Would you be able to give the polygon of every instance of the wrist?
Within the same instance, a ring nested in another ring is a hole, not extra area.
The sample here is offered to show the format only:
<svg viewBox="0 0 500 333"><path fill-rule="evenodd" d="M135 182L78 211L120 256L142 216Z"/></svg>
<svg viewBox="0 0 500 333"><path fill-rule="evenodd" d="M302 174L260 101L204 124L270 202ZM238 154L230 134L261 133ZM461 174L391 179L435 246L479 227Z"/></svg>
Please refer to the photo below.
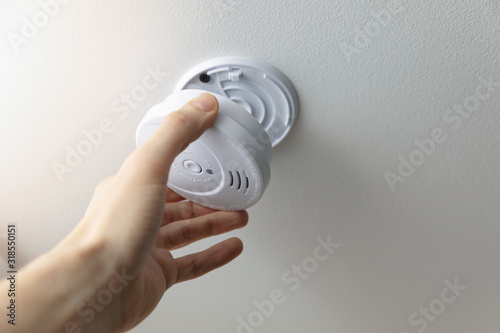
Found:
<svg viewBox="0 0 500 333"><path fill-rule="evenodd" d="M124 290L136 277L132 276L120 260L112 240L113 239L95 236L106 234L95 230L91 230L83 221L68 237L55 248L47 254L48 260L53 263L67 263L66 270L69 274L68 279L78 277L77 281L69 281L70 285L63 288L65 294L71 294L71 298L65 307L71 310L64 321L59 321L58 329L50 333L69 332L114 332L114 324L103 319L113 307L111 303L119 301ZM57 264L58 268L63 264Z"/></svg>
<svg viewBox="0 0 500 333"><path fill-rule="evenodd" d="M0 331L13 332L76 332L73 328L82 321L77 311L85 306L89 298L94 296L98 290L112 278L114 270L113 265L105 258L104 243L97 240L89 241L84 239L79 240L75 239L67 239L54 249L44 254L19 271L16 298L16 302L23 311L22 319L16 322L16 327L5 327L0 323ZM1 304L4 304L4 295L0 295Z"/></svg>

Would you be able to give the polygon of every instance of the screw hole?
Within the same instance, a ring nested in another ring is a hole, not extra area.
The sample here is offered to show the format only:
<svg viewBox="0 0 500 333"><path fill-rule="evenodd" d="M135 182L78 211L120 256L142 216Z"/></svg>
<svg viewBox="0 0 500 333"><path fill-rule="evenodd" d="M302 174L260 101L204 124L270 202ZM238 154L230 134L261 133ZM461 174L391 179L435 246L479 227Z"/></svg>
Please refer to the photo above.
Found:
<svg viewBox="0 0 500 333"><path fill-rule="evenodd" d="M213 175L214 173L214 171L210 169L208 169L206 170L207 174Z"/></svg>
<svg viewBox="0 0 500 333"><path fill-rule="evenodd" d="M206 83L210 82L211 79L209 75L205 73L204 73L202 74L201 74L199 78L201 82Z"/></svg>

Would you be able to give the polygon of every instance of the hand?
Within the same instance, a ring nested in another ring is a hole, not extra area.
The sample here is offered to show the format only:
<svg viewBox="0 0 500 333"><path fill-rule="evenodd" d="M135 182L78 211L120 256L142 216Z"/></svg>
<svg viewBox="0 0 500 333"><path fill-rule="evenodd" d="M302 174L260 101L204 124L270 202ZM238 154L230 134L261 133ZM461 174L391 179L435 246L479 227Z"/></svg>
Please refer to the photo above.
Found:
<svg viewBox="0 0 500 333"><path fill-rule="evenodd" d="M166 188L169 169L175 157L202 134L212 124L218 109L218 102L213 96L206 94L192 104L184 106L180 111L169 115L156 133L129 157L118 174L102 183L98 188L79 229L90 231L89 236L102 235L106 251L115 258L118 267L127 267L129 275L136 276L129 285L117 298L96 320L91 331L96 332L95 328L102 327L114 332L121 332L132 328L152 312L168 288L177 283L198 277L231 261L241 253L243 245L239 239L229 239L203 252L176 259L171 255L170 251L207 237L230 231L244 226L248 220L247 212L219 212L186 201ZM204 108L209 111L200 111Z"/></svg>
<svg viewBox="0 0 500 333"><path fill-rule="evenodd" d="M204 94L179 110L168 115L156 133L146 142L130 155L116 175L107 179L99 185L83 219L71 234L53 250L28 268L25 273L24 285L19 284L19 289L26 301L37 307L60 307L60 311L56 308L48 309L37 313L31 318L40 333L49 328L52 332L92 332L124 332L134 327L150 314L158 304L166 290L177 283L196 278L224 265L238 256L244 247L238 238L229 239L201 252L174 259L170 251L210 236L224 233L245 226L248 220L247 212L227 212L215 211L184 200L166 187L170 166L176 156L210 127L218 111L218 102L211 94ZM44 292L40 276L49 275L51 271L58 271L58 285ZM124 275L127 282L120 292L114 293L121 284L115 281L117 275ZM50 316L55 326L47 326L49 319L35 323L45 316ZM106 304L98 302L100 292L101 300L106 293ZM105 289L114 287L113 294ZM56 301L50 301L51 295L55 295ZM32 286L29 279L35 275Z"/></svg>

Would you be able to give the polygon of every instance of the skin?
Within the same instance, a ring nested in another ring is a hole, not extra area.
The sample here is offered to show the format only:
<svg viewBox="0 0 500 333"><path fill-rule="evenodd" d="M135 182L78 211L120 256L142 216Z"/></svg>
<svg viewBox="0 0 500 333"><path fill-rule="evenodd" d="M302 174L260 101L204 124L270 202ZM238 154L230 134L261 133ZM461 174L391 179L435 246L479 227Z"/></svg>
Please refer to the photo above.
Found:
<svg viewBox="0 0 500 333"><path fill-rule="evenodd" d="M245 226L248 221L247 211L233 212L215 211L187 201L166 188L170 166L177 155L211 126L218 111L218 102L211 94L204 94L176 112L170 114L151 138L128 157L117 174L99 184L85 215L75 229L54 249L38 258L19 272L17 278L16 295L17 317L15 326L8 324L6 317L0 321L0 331L8 333L21 332L81 333L86 332L125 332L140 323L154 310L166 291L175 284L199 277L230 262L242 252L243 244L237 237L226 240L204 251L175 259L169 252L210 236L222 234ZM4 280L0 285L0 307L8 306L7 291L10 285ZM129 278L126 283L121 285L115 276L124 274ZM99 296L112 295L112 300L105 298L106 306L98 302ZM78 311L88 310L85 315Z"/></svg>

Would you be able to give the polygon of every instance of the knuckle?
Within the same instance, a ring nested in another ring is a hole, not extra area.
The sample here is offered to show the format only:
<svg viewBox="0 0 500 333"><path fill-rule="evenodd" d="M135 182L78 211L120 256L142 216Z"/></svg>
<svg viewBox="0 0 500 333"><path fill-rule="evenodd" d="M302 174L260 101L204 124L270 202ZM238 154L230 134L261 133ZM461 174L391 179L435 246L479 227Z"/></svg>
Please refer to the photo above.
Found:
<svg viewBox="0 0 500 333"><path fill-rule="evenodd" d="M188 277L190 279L194 278L200 275L201 275L201 266L197 259L194 256L190 258L191 260L190 259L192 269L190 271Z"/></svg>
<svg viewBox="0 0 500 333"><path fill-rule="evenodd" d="M182 237L182 231L181 233L177 233L173 232L175 233L169 233L166 235L165 236L165 243L169 245L168 246L176 248L183 244L184 241Z"/></svg>
<svg viewBox="0 0 500 333"><path fill-rule="evenodd" d="M168 115L167 120L168 122L174 126L185 126L191 123L192 119L192 117L187 113L183 110L178 110Z"/></svg>
<svg viewBox="0 0 500 333"><path fill-rule="evenodd" d="M181 228L181 233L183 242L184 241L188 241L192 239L193 235L190 228L189 224L184 224Z"/></svg>
<svg viewBox="0 0 500 333"><path fill-rule="evenodd" d="M193 214L195 207L194 208L194 203L190 201L187 201L183 203L181 210L181 215L184 220L190 219L194 217L194 214Z"/></svg>
<svg viewBox="0 0 500 333"><path fill-rule="evenodd" d="M219 233L218 230L216 221L215 221L211 219L209 220L208 220L206 225L205 227L206 231L205 229L206 234L207 234L211 236L215 235Z"/></svg>

